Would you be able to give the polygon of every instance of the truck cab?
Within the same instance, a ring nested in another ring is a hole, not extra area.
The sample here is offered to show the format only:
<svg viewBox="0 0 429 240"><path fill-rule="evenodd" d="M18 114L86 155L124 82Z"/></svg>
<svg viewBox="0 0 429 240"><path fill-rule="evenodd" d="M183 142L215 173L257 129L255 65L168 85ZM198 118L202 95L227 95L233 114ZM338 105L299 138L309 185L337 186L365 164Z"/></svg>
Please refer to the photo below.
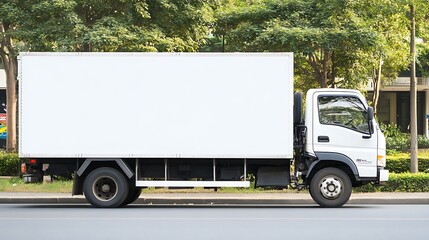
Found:
<svg viewBox="0 0 429 240"><path fill-rule="evenodd" d="M385 138L375 119L372 107L368 106L364 97L358 90L336 89L312 89L307 92L306 99L305 121L295 126L301 129L298 133L305 134L302 152L302 156L296 156L297 164L296 174L302 176L309 188L311 194L315 201L323 206L329 206L342 205L349 199L352 186L359 186L369 182L383 182L388 180L388 171L384 169L386 162L386 147Z"/></svg>

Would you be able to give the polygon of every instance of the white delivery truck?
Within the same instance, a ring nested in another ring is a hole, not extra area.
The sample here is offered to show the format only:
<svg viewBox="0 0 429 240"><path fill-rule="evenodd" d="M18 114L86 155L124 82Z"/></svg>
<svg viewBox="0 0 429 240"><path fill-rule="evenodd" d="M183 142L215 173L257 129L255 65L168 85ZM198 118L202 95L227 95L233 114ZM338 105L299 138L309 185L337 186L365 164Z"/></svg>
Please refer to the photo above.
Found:
<svg viewBox="0 0 429 240"><path fill-rule="evenodd" d="M304 121L301 117L302 102L300 93L293 93L293 53L21 53L19 57L19 150L25 181L30 182L41 181L44 175L74 177L73 194L84 194L89 203L97 207L117 207L126 205L136 200L144 187L250 187L249 174L256 176L255 186L282 188L293 186L300 189L307 188L315 201L323 207L337 207L347 203L353 187L372 182L380 183L388 180L388 172L385 168L385 139L374 118L373 111L359 91L342 89L315 89L307 91Z"/></svg>

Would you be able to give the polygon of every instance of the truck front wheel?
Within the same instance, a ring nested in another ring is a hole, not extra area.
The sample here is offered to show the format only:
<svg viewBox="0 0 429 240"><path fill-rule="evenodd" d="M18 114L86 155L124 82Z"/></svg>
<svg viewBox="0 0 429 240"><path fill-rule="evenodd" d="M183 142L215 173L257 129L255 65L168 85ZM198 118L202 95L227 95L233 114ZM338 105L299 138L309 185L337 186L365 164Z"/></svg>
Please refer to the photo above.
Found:
<svg viewBox="0 0 429 240"><path fill-rule="evenodd" d="M83 188L86 200L93 206L98 207L119 207L127 198L129 189L128 182L123 174L117 170L113 168L105 167L94 169L87 177L84 182Z"/></svg>
<svg viewBox="0 0 429 240"><path fill-rule="evenodd" d="M310 192L313 199L318 204L322 207L340 207L346 203L349 199L351 195L352 189L352 184L350 179L348 175L343 171L337 168L324 168L317 172L312 179L310 185Z"/></svg>

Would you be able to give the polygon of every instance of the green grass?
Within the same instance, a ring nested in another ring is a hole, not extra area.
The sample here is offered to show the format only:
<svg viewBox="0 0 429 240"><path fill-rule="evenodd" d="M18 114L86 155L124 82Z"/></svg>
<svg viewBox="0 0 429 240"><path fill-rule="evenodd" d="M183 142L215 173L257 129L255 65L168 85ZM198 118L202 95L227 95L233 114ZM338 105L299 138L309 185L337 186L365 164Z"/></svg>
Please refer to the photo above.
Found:
<svg viewBox="0 0 429 240"><path fill-rule="evenodd" d="M17 177L14 177L9 179L5 178L0 179L0 192L41 192L64 193L71 193L72 187L72 181L56 181L49 183L44 184L42 183L37 183L27 184L21 179Z"/></svg>

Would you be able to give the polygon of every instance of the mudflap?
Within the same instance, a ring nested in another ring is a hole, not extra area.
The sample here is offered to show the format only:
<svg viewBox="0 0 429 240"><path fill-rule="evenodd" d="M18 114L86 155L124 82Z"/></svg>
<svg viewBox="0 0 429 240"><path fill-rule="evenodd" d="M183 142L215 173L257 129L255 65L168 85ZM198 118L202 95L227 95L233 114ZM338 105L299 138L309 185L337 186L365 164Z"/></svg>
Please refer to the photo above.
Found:
<svg viewBox="0 0 429 240"><path fill-rule="evenodd" d="M77 172L74 172L73 185L72 192L72 196L77 195L83 195L83 188L82 184L81 177L80 177L75 173Z"/></svg>

